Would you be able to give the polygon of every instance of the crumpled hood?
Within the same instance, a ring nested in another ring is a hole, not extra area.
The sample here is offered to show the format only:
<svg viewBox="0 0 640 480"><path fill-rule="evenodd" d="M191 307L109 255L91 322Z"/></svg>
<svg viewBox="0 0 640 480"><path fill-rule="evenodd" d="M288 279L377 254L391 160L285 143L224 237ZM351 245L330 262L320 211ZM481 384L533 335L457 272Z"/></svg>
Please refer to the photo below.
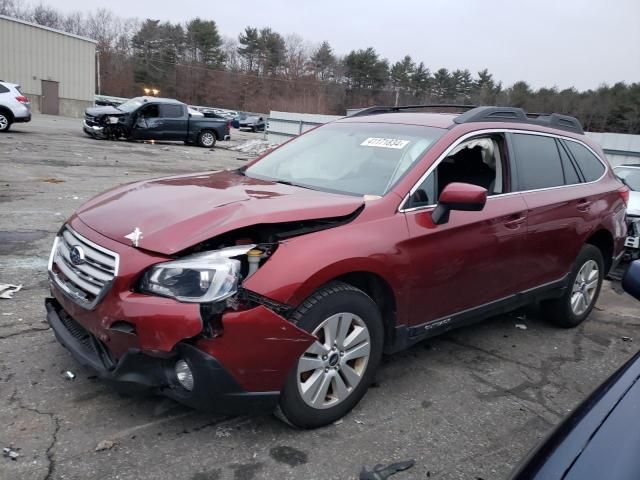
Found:
<svg viewBox="0 0 640 480"><path fill-rule="evenodd" d="M112 106L100 106L98 107L89 107L85 109L85 113L94 117L97 117L103 115L122 115L126 113Z"/></svg>
<svg viewBox="0 0 640 480"><path fill-rule="evenodd" d="M105 236L131 246L133 241L125 237L137 229L141 232L139 248L170 255L226 232L254 224L287 222L345 216L351 214L363 204L363 198L359 197L322 192L271 182L253 179L233 171L205 173L166 178L134 183L115 188L93 198L77 210L76 214L84 224Z"/></svg>

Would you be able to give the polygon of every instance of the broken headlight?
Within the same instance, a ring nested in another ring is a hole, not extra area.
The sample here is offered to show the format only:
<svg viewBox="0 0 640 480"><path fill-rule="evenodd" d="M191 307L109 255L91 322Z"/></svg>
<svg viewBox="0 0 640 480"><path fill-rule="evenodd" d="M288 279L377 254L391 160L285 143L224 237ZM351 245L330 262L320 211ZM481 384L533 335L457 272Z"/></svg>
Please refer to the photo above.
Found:
<svg viewBox="0 0 640 480"><path fill-rule="evenodd" d="M221 301L235 294L240 276L240 261L229 257L232 252L228 252L224 249L219 251L206 252L193 255L182 259L154 265L145 272L139 283L139 290L145 293L174 298L180 302L203 303Z"/></svg>

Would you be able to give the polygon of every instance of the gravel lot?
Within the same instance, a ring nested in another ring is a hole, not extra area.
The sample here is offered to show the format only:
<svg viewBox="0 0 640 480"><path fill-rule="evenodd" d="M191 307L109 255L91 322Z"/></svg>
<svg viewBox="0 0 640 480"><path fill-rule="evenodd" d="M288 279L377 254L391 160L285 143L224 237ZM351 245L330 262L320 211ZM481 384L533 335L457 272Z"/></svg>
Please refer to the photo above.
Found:
<svg viewBox="0 0 640 480"><path fill-rule="evenodd" d="M0 447L20 448L18 460L0 458L0 479L101 479L176 478L194 480L275 478L282 479L355 479L362 466L414 458L416 466L392 479L504 479L516 463L585 396L635 352L639 321L637 304L607 281L595 311L587 322L575 330L560 330L546 324L533 309L495 318L418 345L408 351L385 359L376 383L358 407L339 424L312 431L294 431L271 416L229 418L195 412L161 398L120 397L81 368L55 340L45 321L43 302L48 293L46 263L55 232L76 207L100 191L125 182L173 174L227 168L243 164L243 155L220 148L209 150L177 144L147 144L91 140L82 133L79 120L37 115L30 124L16 125L0 138L0 283L19 283L25 287L10 300L0 300ZM234 138L261 138L261 134L231 132ZM96 452L97 445L104 440L114 442L112 447ZM75 380L68 380L61 374L69 369L77 374ZM517 329L514 324L526 324L527 330Z"/></svg>

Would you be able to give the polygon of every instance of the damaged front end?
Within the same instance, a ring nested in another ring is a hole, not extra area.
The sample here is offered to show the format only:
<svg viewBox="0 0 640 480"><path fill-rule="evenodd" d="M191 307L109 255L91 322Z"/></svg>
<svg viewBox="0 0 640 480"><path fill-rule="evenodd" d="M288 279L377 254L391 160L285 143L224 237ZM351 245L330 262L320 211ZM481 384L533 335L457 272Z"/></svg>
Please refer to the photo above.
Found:
<svg viewBox="0 0 640 480"><path fill-rule="evenodd" d="M633 261L640 258L640 216L631 215L627 215L627 236L625 240L625 247L623 259L625 261Z"/></svg>
<svg viewBox="0 0 640 480"><path fill-rule="evenodd" d="M283 239L340 224L345 218L286 223L262 228L242 229L199 244L170 258L160 257L140 249L120 244L88 230L76 219L62 229L54 245L49 267L53 297L46 300L47 318L59 342L69 350L77 361L123 392L153 391L199 409L233 413L242 411L273 408L290 370L315 338L289 321L290 307L243 288L242 284L269 260ZM74 281L90 281L88 276L109 251L117 258L113 282L106 284L96 303L84 303L66 292ZM95 263L73 264L71 243L85 250L84 260Z"/></svg>
<svg viewBox="0 0 640 480"><path fill-rule="evenodd" d="M128 131L125 122L126 116L125 112L105 114L93 114L86 111L83 126L83 131L94 138L115 140L128 137Z"/></svg>

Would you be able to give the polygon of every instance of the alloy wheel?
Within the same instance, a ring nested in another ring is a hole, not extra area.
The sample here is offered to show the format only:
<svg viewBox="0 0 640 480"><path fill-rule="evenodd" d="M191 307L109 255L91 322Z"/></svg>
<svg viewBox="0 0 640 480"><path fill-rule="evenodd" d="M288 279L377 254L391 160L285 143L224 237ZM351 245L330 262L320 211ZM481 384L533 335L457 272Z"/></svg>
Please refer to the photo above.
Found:
<svg viewBox="0 0 640 480"><path fill-rule="evenodd" d="M208 132L204 132L206 133L203 133L201 139L202 143L205 147L209 147L213 145L215 140L214 135Z"/></svg>
<svg viewBox="0 0 640 480"><path fill-rule="evenodd" d="M7 129L9 124L8 120L6 116L2 114L0 114L0 131L6 130Z"/></svg>
<svg viewBox="0 0 640 480"><path fill-rule="evenodd" d="M297 370L297 382L300 395L306 404L317 409L324 409L334 407L346 399L354 390L361 381L367 367L371 350L371 340L368 328L360 317L352 313L343 312L333 315L322 322L312 333L318 338L299 359Z"/></svg>
<svg viewBox="0 0 640 480"><path fill-rule="evenodd" d="M572 289L572 293L570 298L572 311L577 316L584 314L590 307L595 297L599 281L600 273L598 265L594 260L588 260L581 267L575 279Z"/></svg>

